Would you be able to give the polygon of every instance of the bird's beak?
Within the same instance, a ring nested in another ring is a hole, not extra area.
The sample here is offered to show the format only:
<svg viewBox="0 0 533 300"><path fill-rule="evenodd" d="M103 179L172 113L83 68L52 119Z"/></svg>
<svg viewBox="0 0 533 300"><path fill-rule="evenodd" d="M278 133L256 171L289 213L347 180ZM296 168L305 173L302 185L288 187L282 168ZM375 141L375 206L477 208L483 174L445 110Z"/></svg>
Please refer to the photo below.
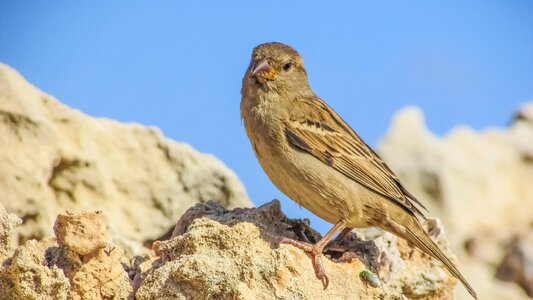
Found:
<svg viewBox="0 0 533 300"><path fill-rule="evenodd" d="M276 74L275 69L271 67L266 59L259 59L261 60L255 62L250 70L250 73L251 77L257 78L265 80L272 80Z"/></svg>

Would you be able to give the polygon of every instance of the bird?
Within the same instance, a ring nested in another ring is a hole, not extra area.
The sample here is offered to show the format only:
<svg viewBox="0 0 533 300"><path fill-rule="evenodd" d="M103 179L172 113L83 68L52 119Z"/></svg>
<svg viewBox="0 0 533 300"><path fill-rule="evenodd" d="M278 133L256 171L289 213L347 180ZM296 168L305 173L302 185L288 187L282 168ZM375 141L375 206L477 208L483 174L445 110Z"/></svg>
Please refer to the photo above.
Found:
<svg viewBox="0 0 533 300"><path fill-rule="evenodd" d="M337 238L345 237L353 228L378 227L408 241L421 250L441 262L452 275L459 279L471 295L477 300L476 293L453 262L442 251L423 228L422 223L427 221L425 206L411 194L388 166L334 110L313 92L308 82L308 78L303 59L297 51L288 45L276 41L257 45L252 51L251 60L242 80L240 111L243 124L257 160L273 184L288 197L322 219L334 225L317 243L313 244L285 238L280 242L298 247L310 255L316 276L326 290L329 280L322 264L322 251L337 233L341 232Z"/></svg>

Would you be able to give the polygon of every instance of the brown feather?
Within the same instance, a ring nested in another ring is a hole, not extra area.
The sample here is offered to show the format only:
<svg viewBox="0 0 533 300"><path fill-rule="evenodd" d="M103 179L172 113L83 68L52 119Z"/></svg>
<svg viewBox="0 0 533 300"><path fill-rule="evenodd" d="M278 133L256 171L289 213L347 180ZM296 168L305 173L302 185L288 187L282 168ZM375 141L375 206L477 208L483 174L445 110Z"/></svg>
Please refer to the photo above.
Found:
<svg viewBox="0 0 533 300"><path fill-rule="evenodd" d="M317 97L306 97L301 99L296 99L294 105L299 105L302 109L293 110L290 121L286 122L285 132L289 143L298 149L309 153L329 166L331 166L344 175L383 197L398 205L408 213L427 219L417 206L427 210L415 197L408 193L397 177L386 165L383 161L326 103Z"/></svg>

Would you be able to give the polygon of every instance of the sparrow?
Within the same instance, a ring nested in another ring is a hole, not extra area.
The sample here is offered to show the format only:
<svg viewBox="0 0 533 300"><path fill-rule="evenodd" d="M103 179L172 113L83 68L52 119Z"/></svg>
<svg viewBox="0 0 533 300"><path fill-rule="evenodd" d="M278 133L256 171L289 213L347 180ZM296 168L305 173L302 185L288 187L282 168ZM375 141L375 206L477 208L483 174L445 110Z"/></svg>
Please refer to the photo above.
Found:
<svg viewBox="0 0 533 300"><path fill-rule="evenodd" d="M331 239L341 231L340 238L346 236L353 228L378 227L410 242L425 253L442 262L448 271L461 281L472 296L477 299L476 293L454 264L439 248L424 229L421 223L427 220L423 212L428 210L405 187L385 163L356 133L338 114L313 92L309 85L302 57L291 47L282 43L273 42L258 45L253 51L250 63L243 77L240 108L242 121L256 157L265 172L274 185L287 196L319 217L334 225L315 245L286 238L280 241L298 247L310 255L316 276L326 289L329 281L322 264L322 251Z"/></svg>

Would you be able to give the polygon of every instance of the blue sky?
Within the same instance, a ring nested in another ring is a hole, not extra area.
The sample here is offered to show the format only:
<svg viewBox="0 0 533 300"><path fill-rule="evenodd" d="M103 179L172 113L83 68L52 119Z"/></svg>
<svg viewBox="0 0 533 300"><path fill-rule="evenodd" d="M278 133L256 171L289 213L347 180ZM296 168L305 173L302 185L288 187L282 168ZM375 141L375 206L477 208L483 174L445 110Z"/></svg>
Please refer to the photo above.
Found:
<svg viewBox="0 0 533 300"><path fill-rule="evenodd" d="M57 1L49 2L1 1L0 6L0 61L14 67L36 86L70 106L91 115L156 126L173 139L186 142L203 152L215 154L240 176L256 206L278 197L289 217L308 217L322 233L330 226L294 204L272 186L256 161L239 119L240 86L253 46L268 41L278 41L292 45L303 55L313 90L327 102L371 145L375 145L387 129L393 113L408 105L416 105L424 109L429 128L441 136L458 124L466 124L476 129L506 125L515 108L533 97L533 1L339 1L329 5L300 1L215 1L202 5L188 1Z"/></svg>

